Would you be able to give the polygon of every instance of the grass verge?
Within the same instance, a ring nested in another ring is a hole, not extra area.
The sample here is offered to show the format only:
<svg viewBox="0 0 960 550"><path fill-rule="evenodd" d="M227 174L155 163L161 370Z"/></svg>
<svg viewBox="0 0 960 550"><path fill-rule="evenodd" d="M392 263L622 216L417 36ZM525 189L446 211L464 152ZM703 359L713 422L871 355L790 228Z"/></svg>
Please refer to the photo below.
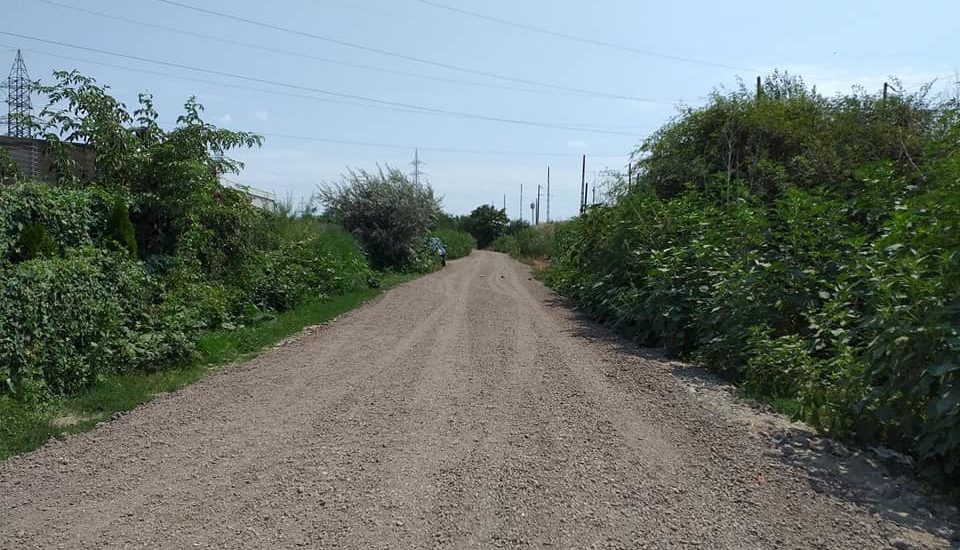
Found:
<svg viewBox="0 0 960 550"><path fill-rule="evenodd" d="M393 287L418 276L407 274L386 274L381 279L381 288L362 290L306 303L265 322L232 330L211 331L203 335L198 344L200 355L197 360L186 365L154 372L115 373L78 395L58 399L41 405L24 404L6 396L0 396L0 460L38 448L50 439L89 430L116 413L128 411L160 394L175 391L199 380L210 371L231 363L250 359L281 340L297 333L305 327L327 321L366 302Z"/></svg>

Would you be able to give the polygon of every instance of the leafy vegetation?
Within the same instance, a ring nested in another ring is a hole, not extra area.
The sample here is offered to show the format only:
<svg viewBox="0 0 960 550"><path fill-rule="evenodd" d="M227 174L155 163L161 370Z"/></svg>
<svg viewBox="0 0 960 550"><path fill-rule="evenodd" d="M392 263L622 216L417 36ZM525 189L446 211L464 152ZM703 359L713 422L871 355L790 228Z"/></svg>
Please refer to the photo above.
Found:
<svg viewBox="0 0 960 550"><path fill-rule="evenodd" d="M521 259L544 259L549 257L553 251L557 228L562 224L556 223L551 223L532 227L528 225L516 225L516 232L510 232L498 238L493 244L493 249L499 252L507 253Z"/></svg>
<svg viewBox="0 0 960 550"><path fill-rule="evenodd" d="M134 112L110 96L108 88L74 72L57 72L54 85L37 87L50 101L30 123L47 141L54 155L57 188L20 179L0 190L0 394L18 404L7 409L44 411L45 405L86 391L112 377L150 373L189 364L202 354L203 335L213 331L242 332L246 327L274 322L278 315L301 304L361 291L379 283L360 244L342 229L311 217L294 217L286 210L270 211L254 208L245 193L220 186L219 176L240 166L223 154L233 148L260 145L260 136L218 128L202 120L202 106L190 98L174 130L161 130L151 96L142 95ZM92 153L93 166L84 166L78 147Z"/></svg>
<svg viewBox="0 0 960 550"><path fill-rule="evenodd" d="M759 98L744 89L715 94L705 107L687 109L643 144L635 158L640 167L639 180L617 188L609 205L599 205L557 229L546 280L586 310L642 342L698 360L740 382L748 393L773 401L796 403L796 415L835 435L887 445L912 454L920 463L956 473L960 468L960 140L960 105L954 100L931 102L921 93L886 99L860 91L827 99L796 80L778 73L766 80ZM501 241L499 248L522 255L519 238Z"/></svg>
<svg viewBox="0 0 960 550"><path fill-rule="evenodd" d="M233 148L259 146L260 136L218 128L202 119L203 107L191 97L172 131L160 128L152 97L142 94L133 112L110 95L109 88L75 72L57 72L54 84L36 88L50 101L29 123L47 141L58 186L24 181L15 164L0 156L0 179L11 183L0 190L0 457L33 448L52 436L88 428L112 413L134 407L156 393L176 389L197 379L212 365L222 364L254 353L309 324L329 319L413 275L374 271L370 265L416 274L439 268L439 257L426 243L439 215L439 202L428 187L414 185L396 170L351 172L340 185L325 186L320 195L329 208L323 216L295 215L284 204L273 210L256 209L243 192L220 185L220 176L242 166L225 155ZM474 245L472 237L459 231L440 231L452 255L466 255ZM78 420L67 427L52 422L60 415Z"/></svg>
<svg viewBox="0 0 960 550"><path fill-rule="evenodd" d="M462 220L463 229L472 235L476 239L478 247L482 249L489 247L497 238L503 234L509 222L505 211L490 205L481 205L473 210L469 216Z"/></svg>
<svg viewBox="0 0 960 550"><path fill-rule="evenodd" d="M0 395L0 459L37 448L51 438L86 430L120 412L128 411L160 394L175 391L198 380L211 370L233 362L243 360L308 326L328 321L412 277L406 274L390 274L385 276L379 289L366 288L323 299L312 300L257 324L238 328L209 331L199 337L195 360L162 370L118 372L108 374L80 393L49 399L41 403L25 402L10 395Z"/></svg>
<svg viewBox="0 0 960 550"><path fill-rule="evenodd" d="M318 198L326 208L326 214L330 220L343 226L363 243L370 256L371 263L378 269L418 267L424 261L421 257L425 251L425 242L431 228L436 226L440 211L439 201L429 186L411 181L399 169L388 167L372 173L362 169L348 171L341 181L324 183L318 188Z"/></svg>

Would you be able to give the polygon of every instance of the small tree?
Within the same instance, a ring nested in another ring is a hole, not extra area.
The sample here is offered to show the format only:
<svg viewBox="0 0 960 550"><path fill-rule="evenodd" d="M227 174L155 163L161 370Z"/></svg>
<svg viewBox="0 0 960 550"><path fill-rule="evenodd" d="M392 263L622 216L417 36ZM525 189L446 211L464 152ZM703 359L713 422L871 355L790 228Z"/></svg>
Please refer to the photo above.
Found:
<svg viewBox="0 0 960 550"><path fill-rule="evenodd" d="M317 198L326 208L325 216L335 223L339 223L363 243L375 268L403 268L414 256L417 248L437 221L440 211L439 201L429 186L412 182L399 169L388 167L369 172L363 169L350 170L342 177L340 182L324 182L318 188Z"/></svg>
<svg viewBox="0 0 960 550"><path fill-rule="evenodd" d="M496 239L504 233L509 221L505 211L489 205L482 205L473 210L465 223L466 229L477 241L478 248L485 248L492 244Z"/></svg>
<svg viewBox="0 0 960 550"><path fill-rule="evenodd" d="M19 166L8 153L6 149L0 148L0 184L9 183L14 183L23 179L23 174Z"/></svg>

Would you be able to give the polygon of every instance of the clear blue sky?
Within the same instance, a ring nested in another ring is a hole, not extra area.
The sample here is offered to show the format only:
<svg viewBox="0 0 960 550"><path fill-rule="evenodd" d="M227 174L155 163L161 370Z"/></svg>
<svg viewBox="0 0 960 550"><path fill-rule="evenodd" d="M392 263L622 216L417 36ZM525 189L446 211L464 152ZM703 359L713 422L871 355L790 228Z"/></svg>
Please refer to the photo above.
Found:
<svg viewBox="0 0 960 550"><path fill-rule="evenodd" d="M78 69L113 87L115 94L132 106L139 91L155 93L162 119L174 121L185 98L194 94L205 104L210 122L268 135L263 149L237 153L248 166L236 180L297 199L311 194L319 181L336 179L346 166L374 167L386 163L409 170L415 145L420 147L424 168L448 211L463 214L479 204L506 201L510 216L517 217L519 183L525 183L525 203L552 166L554 217L572 216L577 207L581 153L588 154L588 179L605 167L622 169L635 145L674 114L677 101L697 106L713 88L735 86L738 75L748 81L775 68L786 69L831 94L857 84L875 91L888 76L899 76L907 89L955 73L960 2L952 0L904 2L888 0L791 2L674 0L668 2L537 0L434 0L439 3L526 25L621 45L638 51L601 46L504 25L411 0L177 0L183 3L312 34L469 69L558 86L600 92L588 95L471 74L200 13L156 0L59 0L55 2L209 36L295 52L301 56L234 45L86 13L36 0L8 1L0 30L59 42L293 85L298 89L197 72L3 35L0 39L6 66L13 58L12 48L22 47L32 77L48 79L53 69ZM358 100L330 103L315 89L428 108L565 126L598 128L606 133L515 124L360 105ZM396 148L296 139L279 135L400 145ZM389 70L478 83L484 86L400 75ZM260 89L239 89L177 78L173 75ZM362 69L321 59L377 68ZM656 100L611 98L601 94ZM262 90L305 96L273 95Z"/></svg>

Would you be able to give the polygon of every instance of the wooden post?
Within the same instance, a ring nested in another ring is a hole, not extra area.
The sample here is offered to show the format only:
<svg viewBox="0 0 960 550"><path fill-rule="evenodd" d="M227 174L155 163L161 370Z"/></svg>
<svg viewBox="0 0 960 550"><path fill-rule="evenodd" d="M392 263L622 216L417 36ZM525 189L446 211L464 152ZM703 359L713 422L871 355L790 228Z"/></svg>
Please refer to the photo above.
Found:
<svg viewBox="0 0 960 550"><path fill-rule="evenodd" d="M547 199L546 206L547 204L546 213L546 220L549 224L551 219L550 215L551 187L550 168L548 165L547 174L547 188L546 201Z"/></svg>

